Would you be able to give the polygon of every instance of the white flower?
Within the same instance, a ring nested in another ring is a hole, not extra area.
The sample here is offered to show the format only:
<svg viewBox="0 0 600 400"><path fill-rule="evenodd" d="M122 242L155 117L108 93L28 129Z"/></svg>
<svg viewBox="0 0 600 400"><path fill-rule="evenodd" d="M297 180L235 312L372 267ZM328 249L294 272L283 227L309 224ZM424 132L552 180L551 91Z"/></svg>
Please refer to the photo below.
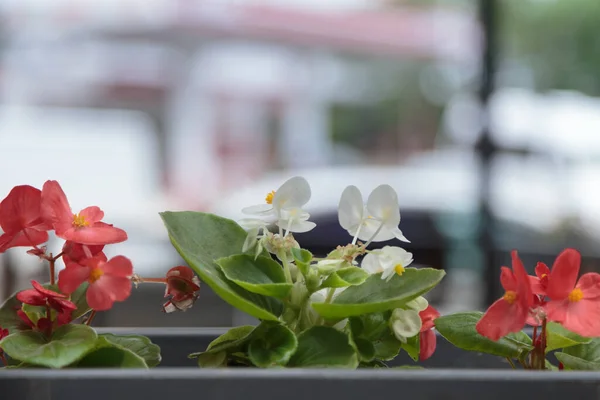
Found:
<svg viewBox="0 0 600 400"><path fill-rule="evenodd" d="M354 186L348 186L342 194L338 209L338 217L340 225L349 232L349 234L355 237L354 242L357 238L361 240L380 242L396 238L406 242L410 242L405 237L398 227L400 220L400 214L397 195L394 189L388 185L380 185L372 191L368 198L366 206L364 205L362 195L359 189Z"/></svg>
<svg viewBox="0 0 600 400"><path fill-rule="evenodd" d="M289 232L300 233L308 232L313 229L317 225L313 222L307 220L311 215L299 208L285 208L281 210L280 217L276 225L284 229Z"/></svg>
<svg viewBox="0 0 600 400"><path fill-rule="evenodd" d="M244 208L242 212L246 214L263 216L274 215L280 218L281 210L285 208L287 209L300 208L306 204L310 200L311 194L310 186L304 177L292 177L284 183L275 191L268 193L265 198L265 204L261 204Z"/></svg>
<svg viewBox="0 0 600 400"><path fill-rule="evenodd" d="M381 249L371 251L363 258L361 265L363 269L372 274L383 272L381 278L389 281L395 274L402 275L406 267L412 263L413 259L412 253L408 252L400 247L386 246Z"/></svg>
<svg viewBox="0 0 600 400"><path fill-rule="evenodd" d="M419 333L422 325L421 319L418 311L412 310L405 310L401 308L393 310L390 320L390 326L397 339L403 343L407 343L407 338L413 337Z"/></svg>
<svg viewBox="0 0 600 400"><path fill-rule="evenodd" d="M419 312L423 311L428 308L429 303L424 297L420 296L406 303L405 306L406 307L415 311Z"/></svg>

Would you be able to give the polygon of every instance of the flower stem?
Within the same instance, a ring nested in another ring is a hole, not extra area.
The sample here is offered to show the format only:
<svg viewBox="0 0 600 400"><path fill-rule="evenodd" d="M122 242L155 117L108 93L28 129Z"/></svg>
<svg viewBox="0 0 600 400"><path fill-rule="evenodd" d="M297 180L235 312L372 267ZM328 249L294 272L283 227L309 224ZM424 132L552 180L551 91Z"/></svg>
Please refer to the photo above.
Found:
<svg viewBox="0 0 600 400"><path fill-rule="evenodd" d="M543 370L546 369L545 364L546 359L545 358L545 351L547 343L547 334L546 330L547 324L547 320L545 316L544 316L542 320L541 339L541 343L539 353L540 351L539 358L539 369Z"/></svg>
<svg viewBox="0 0 600 400"><path fill-rule="evenodd" d="M326 300L325 298L325 303L330 303L333 298L334 295L336 290L335 288L330 288L327 293Z"/></svg>
<svg viewBox="0 0 600 400"><path fill-rule="evenodd" d="M378 234L381 230L383 228L384 222L382 221L380 225L376 231L372 236L367 242L364 246L364 248L368 247L368 246Z"/></svg>
<svg viewBox="0 0 600 400"><path fill-rule="evenodd" d="M512 369L516 369L516 367L514 363L513 362L510 357L506 357L506 359L510 365L511 365Z"/></svg>
<svg viewBox="0 0 600 400"><path fill-rule="evenodd" d="M282 262L285 276L287 282L289 283L293 283L291 275L290 267L287 258L286 251L284 250L280 250L278 254L278 255Z"/></svg>
<svg viewBox="0 0 600 400"><path fill-rule="evenodd" d="M88 318L85 322L84 324L88 326L91 326L91 324L97 313L97 311L93 309Z"/></svg>
<svg viewBox="0 0 600 400"><path fill-rule="evenodd" d="M51 285L55 285L55 260L56 259L52 258L48 260L49 262L50 281Z"/></svg>

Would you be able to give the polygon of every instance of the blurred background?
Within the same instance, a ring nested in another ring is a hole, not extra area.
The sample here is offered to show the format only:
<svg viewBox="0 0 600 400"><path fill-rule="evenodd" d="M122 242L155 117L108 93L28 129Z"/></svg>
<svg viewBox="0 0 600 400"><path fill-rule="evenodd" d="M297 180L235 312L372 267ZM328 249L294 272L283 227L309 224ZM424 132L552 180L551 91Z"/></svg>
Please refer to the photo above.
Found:
<svg viewBox="0 0 600 400"><path fill-rule="evenodd" d="M443 312L484 308L502 294L498 279L500 265L510 265L510 250L517 249L531 272L537 260L550 263L564 247L575 246L583 253L585 271L600 269L600 79L600 2L593 0L1 0L0 5L0 198L4 197L14 185L27 184L40 187L47 178L59 180L75 210L98 204L106 213L105 220L128 231L129 241L105 248L108 257L121 254L131 258L139 275L157 278L182 261L171 245L157 212L165 210L199 210L239 219L241 207L259 203L290 176L304 175L312 186L313 196L307 208L318 228L296 237L303 246L319 255L351 240L336 220L340 193L349 183L358 186L365 196L379 184L388 183L398 191L402 216L401 229L412 242L404 246L415 255L417 265L445 269L449 274L429 298ZM185 313L162 314L163 286L141 285L126 302L96 317L95 324L109 326L229 326L247 321L203 285L197 305ZM29 285L30 279L47 280L46 267L19 247L0 255L0 299ZM56 253L62 243L52 238L48 248Z"/></svg>

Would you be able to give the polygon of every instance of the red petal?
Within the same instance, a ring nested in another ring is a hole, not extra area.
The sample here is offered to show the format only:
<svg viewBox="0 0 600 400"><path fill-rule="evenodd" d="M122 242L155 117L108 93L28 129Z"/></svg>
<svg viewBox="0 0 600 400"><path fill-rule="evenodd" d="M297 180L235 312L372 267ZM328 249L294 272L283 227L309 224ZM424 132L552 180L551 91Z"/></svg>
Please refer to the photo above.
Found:
<svg viewBox="0 0 600 400"><path fill-rule="evenodd" d="M517 282L514 274L512 270L507 267L503 266L501 269L500 281L505 291L511 290L512 291L516 291L517 289Z"/></svg>
<svg viewBox="0 0 600 400"><path fill-rule="evenodd" d="M41 191L31 186L25 185L14 187L7 196L0 204L0 225L5 233L15 233L27 227L37 225L41 216L40 206L41 198Z"/></svg>
<svg viewBox="0 0 600 400"><path fill-rule="evenodd" d="M38 306L46 306L46 297L34 289L28 289L17 293L16 298L21 302L29 305Z"/></svg>
<svg viewBox="0 0 600 400"><path fill-rule="evenodd" d="M123 256L115 256L106 263L100 267L106 274L118 277L123 277L129 279L133 274L133 266L130 260Z"/></svg>
<svg viewBox="0 0 600 400"><path fill-rule="evenodd" d="M566 319L567 310L569 306L570 302L566 299L560 300L549 301L544 307L548 320L561 323Z"/></svg>
<svg viewBox="0 0 600 400"><path fill-rule="evenodd" d="M57 181L48 180L44 183L41 195L41 211L42 217L56 228L56 224L61 223L65 223L72 224L73 214L65 194Z"/></svg>
<svg viewBox="0 0 600 400"><path fill-rule="evenodd" d="M176 277L180 277L189 280L193 279L194 275L194 273L192 269L186 266L177 266L172 268L167 272L166 277L168 278L173 276Z"/></svg>
<svg viewBox="0 0 600 400"><path fill-rule="evenodd" d="M421 332L434 328L434 320L440 316L440 313L434 308L429 304L428 307L420 312L419 313L422 323Z"/></svg>
<svg viewBox="0 0 600 400"><path fill-rule="evenodd" d="M420 333L419 340L420 338L420 346L419 357L420 361L426 360L432 356L435 351L436 347L436 335L434 331L430 329Z"/></svg>
<svg viewBox="0 0 600 400"><path fill-rule="evenodd" d="M102 220L104 216L104 212L98 207L96 206L92 206L84 209L80 211L79 215L83 216L87 222L91 225Z"/></svg>
<svg viewBox="0 0 600 400"><path fill-rule="evenodd" d="M34 324L23 310L19 309L17 312L17 315L25 324L31 328L34 328Z"/></svg>
<svg viewBox="0 0 600 400"><path fill-rule="evenodd" d="M517 251L511 251L512 261L512 265L517 284L517 288L518 300L517 300L526 311L527 314L529 309L532 306L534 301L533 294L529 277L518 255Z"/></svg>
<svg viewBox="0 0 600 400"><path fill-rule="evenodd" d="M573 249L567 249L560 253L555 261L549 276L547 290L547 295L553 300L566 299L575 286L579 271L581 258L580 253Z"/></svg>
<svg viewBox="0 0 600 400"><path fill-rule="evenodd" d="M123 301L129 297L131 290L131 283L128 278L118 277L105 274L92 284L90 286L87 292L86 298L90 307L96 310L101 311L110 309L115 301Z"/></svg>
<svg viewBox="0 0 600 400"><path fill-rule="evenodd" d="M35 290L36 290L40 293L46 297L50 298L54 298L63 299L67 297L68 296L45 288L40 284L32 279L31 283Z"/></svg>
<svg viewBox="0 0 600 400"><path fill-rule="evenodd" d="M549 276L550 272L550 270L548 266L544 263L540 262L538 262L535 269L536 276L540 279L542 279L545 277Z"/></svg>
<svg viewBox="0 0 600 400"><path fill-rule="evenodd" d="M491 305L476 326L476 329L479 334L495 341L508 334L508 333L520 331L525 325L528 313L528 310L523 308L518 301L510 304L502 298Z"/></svg>
<svg viewBox="0 0 600 400"><path fill-rule="evenodd" d="M101 245L119 243L127 240L127 236L126 232L118 228L107 226L98 226L94 225L89 227L77 228L72 227L63 231L56 230L56 234L61 238L75 242L88 245Z"/></svg>
<svg viewBox="0 0 600 400"><path fill-rule="evenodd" d="M90 274L91 268L85 266L81 266L76 264L70 264L64 269L60 271L58 279L58 284L59 288L63 293L70 294L74 292L82 283L88 279Z"/></svg>
<svg viewBox="0 0 600 400"><path fill-rule="evenodd" d="M600 296L600 275L597 273L587 273L581 276L576 286L578 288L583 292L583 298L587 300L598 299Z"/></svg>
<svg viewBox="0 0 600 400"><path fill-rule="evenodd" d="M5 251L10 248L15 247L28 247L41 244L48 240L48 232L40 231L33 229L28 228L23 231L19 232L15 234L5 234L0 237L0 253ZM27 231L27 236L23 233Z"/></svg>
<svg viewBox="0 0 600 400"><path fill-rule="evenodd" d="M66 264L69 262L79 262L84 259L93 257L101 253L104 247L104 245L84 245L77 243L70 241L66 241L62 249L63 253L63 260ZM87 250L87 252L84 248L84 246Z"/></svg>
<svg viewBox="0 0 600 400"><path fill-rule="evenodd" d="M600 301L584 299L578 302L571 302L566 309L566 313L565 318L562 322L563 327L584 337L596 337L600 336L600 324L597 322L600 321Z"/></svg>

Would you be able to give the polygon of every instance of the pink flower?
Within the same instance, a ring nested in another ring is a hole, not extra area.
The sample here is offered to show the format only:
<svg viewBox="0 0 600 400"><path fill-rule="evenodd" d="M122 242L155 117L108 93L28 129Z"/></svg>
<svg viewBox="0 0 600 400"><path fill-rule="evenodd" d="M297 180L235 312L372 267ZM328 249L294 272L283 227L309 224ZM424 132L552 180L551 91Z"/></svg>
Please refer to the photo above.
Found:
<svg viewBox="0 0 600 400"><path fill-rule="evenodd" d="M62 254L63 261L66 265L71 263L75 263L80 264L83 260L94 257L98 257L106 262L108 257L103 253L104 245L85 245L78 243L70 241L66 241L62 248L63 256Z"/></svg>
<svg viewBox="0 0 600 400"><path fill-rule="evenodd" d="M419 335L420 346L419 357L421 361L426 360L432 356L436 348L436 335L434 331L434 320L441 315L436 309L429 305L427 308L419 313L422 322L422 326Z"/></svg>
<svg viewBox="0 0 600 400"><path fill-rule="evenodd" d="M524 327L530 315L530 310L534 303L534 299L529 278L523 265L516 251L511 251L513 271L506 267L501 267L501 283L505 291L505 295L491 305L476 326L476 329L479 334L495 341L512 332L518 332Z"/></svg>
<svg viewBox="0 0 600 400"><path fill-rule="evenodd" d="M69 313L77 309L76 305L67 299L68 296L45 288L36 281L30 281L34 289L30 289L19 292L16 296L17 300L21 301L22 303L34 306L48 306L60 313Z"/></svg>
<svg viewBox="0 0 600 400"><path fill-rule="evenodd" d="M545 296L547 288L549 275L550 275L550 270L546 264L539 261L536 266L535 271L536 277L530 276L529 278L531 283L532 291L535 295Z"/></svg>
<svg viewBox="0 0 600 400"><path fill-rule="evenodd" d="M74 263L70 263L59 274L59 280L58 285L61 291L69 294L74 292L83 282L88 281L89 285L86 295L87 302L90 307L98 311L108 310L112 307L114 302L118 302L123 301L128 298L131 292L131 277L133 273L133 267L131 261L127 258L123 256L117 256L106 262L98 257L89 258L81 261L81 265Z"/></svg>
<svg viewBox="0 0 600 400"><path fill-rule="evenodd" d="M46 221L52 225L57 236L66 240L88 245L102 245L122 242L128 239L126 232L111 225L101 222L104 215L103 211L96 206L88 207L75 214L72 211L65 194L57 181L47 181L42 188L41 201L41 209L42 215Z"/></svg>
<svg viewBox="0 0 600 400"><path fill-rule="evenodd" d="M0 253L12 247L27 246L36 246L48 240L48 230L53 228L45 223L42 217L40 209L41 199L41 191L31 186L24 185L14 187L7 196L0 204L0 226L4 232L0 237Z"/></svg>
<svg viewBox="0 0 600 400"><path fill-rule="evenodd" d="M545 307L548 320L560 323L567 329L586 337L595 337L600 336L600 289L600 275L596 273L583 274L577 282L577 277L579 272L581 257L579 252L573 249L566 249L557 257L550 273L546 292L550 300Z"/></svg>

